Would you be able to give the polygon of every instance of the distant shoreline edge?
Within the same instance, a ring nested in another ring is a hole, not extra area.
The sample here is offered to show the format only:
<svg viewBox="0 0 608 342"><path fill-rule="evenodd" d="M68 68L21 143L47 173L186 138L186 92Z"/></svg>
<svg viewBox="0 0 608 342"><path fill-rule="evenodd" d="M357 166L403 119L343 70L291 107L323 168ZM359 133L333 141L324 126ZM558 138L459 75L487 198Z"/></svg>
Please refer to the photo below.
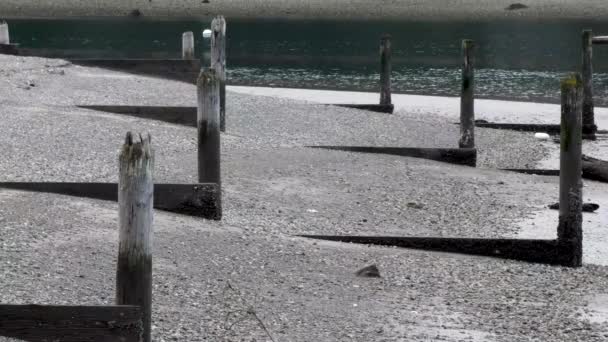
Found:
<svg viewBox="0 0 608 342"><path fill-rule="evenodd" d="M200 0L104 0L92 1L70 0L1 0L0 11L3 19L28 18L61 18L80 17L121 18L186 19L205 19L221 14L227 17L242 19L307 19L384 20L413 21L417 20L434 21L455 20L459 21L494 20L550 20L561 19L584 20L608 20L608 7L603 0L574 0L557 2L550 0L520 1L506 0L453 0L449 5L442 0L427 0L423 1L405 0L396 0L389 3L379 3L373 0L211 0L207 2Z"/></svg>

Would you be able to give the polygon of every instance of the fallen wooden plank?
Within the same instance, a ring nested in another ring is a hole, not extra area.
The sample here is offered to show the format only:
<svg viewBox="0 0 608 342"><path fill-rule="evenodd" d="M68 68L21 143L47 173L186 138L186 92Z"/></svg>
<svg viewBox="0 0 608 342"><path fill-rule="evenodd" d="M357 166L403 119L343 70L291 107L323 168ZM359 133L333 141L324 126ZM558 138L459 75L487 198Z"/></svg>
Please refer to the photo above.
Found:
<svg viewBox="0 0 608 342"><path fill-rule="evenodd" d="M592 180L603 182L608 182L608 161L601 160L583 155L582 160L582 178ZM529 174L533 174L547 176L559 176L560 173L559 170L543 169L502 169L502 170L515 172Z"/></svg>
<svg viewBox="0 0 608 342"><path fill-rule="evenodd" d="M476 160L477 152L475 148L428 148L394 147L379 147L357 146L306 146L308 147L343 151L369 153L396 155L401 156L427 159L468 166L476 166Z"/></svg>
<svg viewBox="0 0 608 342"><path fill-rule="evenodd" d="M379 104L327 104L329 105L342 107L351 108L370 111L382 113L387 113L392 114L394 110L394 105L392 104L385 105Z"/></svg>
<svg viewBox="0 0 608 342"><path fill-rule="evenodd" d="M316 235L297 235L306 238L351 243L374 245L391 246L432 251L455 253L503 258L530 262L561 265L568 261L568 253L566 247L560 246L556 240L535 240L513 239L481 239L459 238L413 237L369 236L338 236Z"/></svg>
<svg viewBox="0 0 608 342"><path fill-rule="evenodd" d="M560 134L560 125L552 124L530 124L508 123L479 122L475 122L475 126L478 127L498 129L513 130L519 131L538 132L542 132L550 134Z"/></svg>
<svg viewBox="0 0 608 342"><path fill-rule="evenodd" d="M582 165L583 173L583 178L594 180L602 182L608 182L608 161L604 161L584 155L583 154L582 159L583 167Z"/></svg>
<svg viewBox="0 0 608 342"><path fill-rule="evenodd" d="M147 106L107 105L79 105L78 108L101 111L118 114L122 114L147 119L157 120L175 124L184 125L194 127L197 125L197 107L178 107L156 106Z"/></svg>
<svg viewBox="0 0 608 342"><path fill-rule="evenodd" d="M166 59L86 59L74 58L68 60L74 64L85 66L90 66L103 68L141 75L152 76L195 84L201 65L200 60Z"/></svg>
<svg viewBox="0 0 608 342"><path fill-rule="evenodd" d="M222 215L220 186L216 184L163 184L154 184L154 208L171 212L216 220L220 220ZM52 193L111 201L117 201L118 187L116 183L89 183L67 182L0 182L0 188Z"/></svg>
<svg viewBox="0 0 608 342"><path fill-rule="evenodd" d="M19 44L0 44L0 54L13 55L19 55Z"/></svg>
<svg viewBox="0 0 608 342"><path fill-rule="evenodd" d="M64 306L42 305L0 305L0 336L9 337L31 342L46 342L50 341L73 342L138 342L142 341L142 310L137 306Z"/></svg>

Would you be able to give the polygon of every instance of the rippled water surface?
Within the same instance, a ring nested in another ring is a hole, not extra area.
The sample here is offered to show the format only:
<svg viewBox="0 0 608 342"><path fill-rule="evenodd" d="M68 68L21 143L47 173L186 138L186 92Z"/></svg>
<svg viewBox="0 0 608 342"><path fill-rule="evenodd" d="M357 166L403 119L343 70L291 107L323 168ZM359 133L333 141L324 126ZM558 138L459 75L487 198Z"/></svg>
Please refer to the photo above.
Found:
<svg viewBox="0 0 608 342"><path fill-rule="evenodd" d="M302 21L233 20L228 19L228 50L229 84L359 90L377 90L379 64L378 55L379 37L384 33L392 34L393 56L393 88L395 92L440 95L457 95L459 90L460 68L460 43L463 38L474 39L478 47L476 54L476 93L480 97L559 102L559 79L568 72L577 70L580 64L581 30L589 27L597 34L608 34L608 23L573 21L520 22L513 21L465 22ZM83 57L134 57L159 56L176 57L180 55L181 33L189 30L196 31L198 53L203 58L209 58L203 52L209 47L200 34L209 24L208 20L194 21L140 20L72 20L9 20L12 40L26 47L75 50ZM608 46L599 46L594 49L596 104L608 105Z"/></svg>

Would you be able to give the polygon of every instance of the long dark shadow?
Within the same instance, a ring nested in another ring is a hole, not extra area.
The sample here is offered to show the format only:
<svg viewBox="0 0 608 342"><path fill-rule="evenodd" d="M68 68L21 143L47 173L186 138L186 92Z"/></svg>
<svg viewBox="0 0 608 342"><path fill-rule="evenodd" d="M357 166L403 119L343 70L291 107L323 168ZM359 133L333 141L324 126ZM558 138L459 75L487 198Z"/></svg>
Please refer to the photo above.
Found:
<svg viewBox="0 0 608 342"><path fill-rule="evenodd" d="M310 148L315 148L333 150L378 154L384 154L418 158L426 159L455 164L476 167L476 162L477 152L475 148L428 148L406 147L381 147L359 146L306 146Z"/></svg>
<svg viewBox="0 0 608 342"><path fill-rule="evenodd" d="M387 105L379 104L327 104L329 105L356 109L370 111L380 113L385 113L392 114L394 110L394 105L392 104L385 104Z"/></svg>
<svg viewBox="0 0 608 342"><path fill-rule="evenodd" d="M180 81L188 83L195 84L201 65L200 60L166 59L84 59L77 58L68 60L77 65L97 67L140 75L157 77L165 79Z"/></svg>
<svg viewBox="0 0 608 342"><path fill-rule="evenodd" d="M350 243L398 247L424 250L472 255L485 256L539 263L560 265L566 263L569 255L566 249L555 240L504 239L486 239L419 237L364 236L343 236L321 235L297 235L305 238Z"/></svg>
<svg viewBox="0 0 608 342"><path fill-rule="evenodd" d="M141 118L161 121L176 124L196 127L197 123L197 107L175 106L141 106L119 105L79 105L78 108L107 112L117 114L122 114Z"/></svg>

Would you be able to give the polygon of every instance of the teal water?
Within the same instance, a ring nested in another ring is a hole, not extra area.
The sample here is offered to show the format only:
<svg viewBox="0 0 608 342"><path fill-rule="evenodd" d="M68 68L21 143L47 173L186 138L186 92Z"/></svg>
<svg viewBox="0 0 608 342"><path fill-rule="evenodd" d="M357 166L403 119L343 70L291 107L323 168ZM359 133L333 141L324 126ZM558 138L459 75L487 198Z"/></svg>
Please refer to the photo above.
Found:
<svg viewBox="0 0 608 342"><path fill-rule="evenodd" d="M597 34L608 33L608 22L558 21L533 22L529 21L455 22L334 21L228 20L228 37L227 52L230 84L353 90L376 90L379 70L378 51L379 37L384 33L392 34L393 58L393 88L395 92L436 95L457 95L459 91L460 67L460 43L463 38L474 39L478 46L476 57L476 92L479 97L548 102L559 102L559 79L569 72L578 70L580 61L581 29L590 28ZM208 46L200 32L210 25L208 21L178 21L141 19L91 20L10 20L11 39L25 47L74 50L81 57L180 57L181 32L191 30L195 32L197 51L201 57ZM594 56L596 103L608 106L608 45L594 48Z"/></svg>

